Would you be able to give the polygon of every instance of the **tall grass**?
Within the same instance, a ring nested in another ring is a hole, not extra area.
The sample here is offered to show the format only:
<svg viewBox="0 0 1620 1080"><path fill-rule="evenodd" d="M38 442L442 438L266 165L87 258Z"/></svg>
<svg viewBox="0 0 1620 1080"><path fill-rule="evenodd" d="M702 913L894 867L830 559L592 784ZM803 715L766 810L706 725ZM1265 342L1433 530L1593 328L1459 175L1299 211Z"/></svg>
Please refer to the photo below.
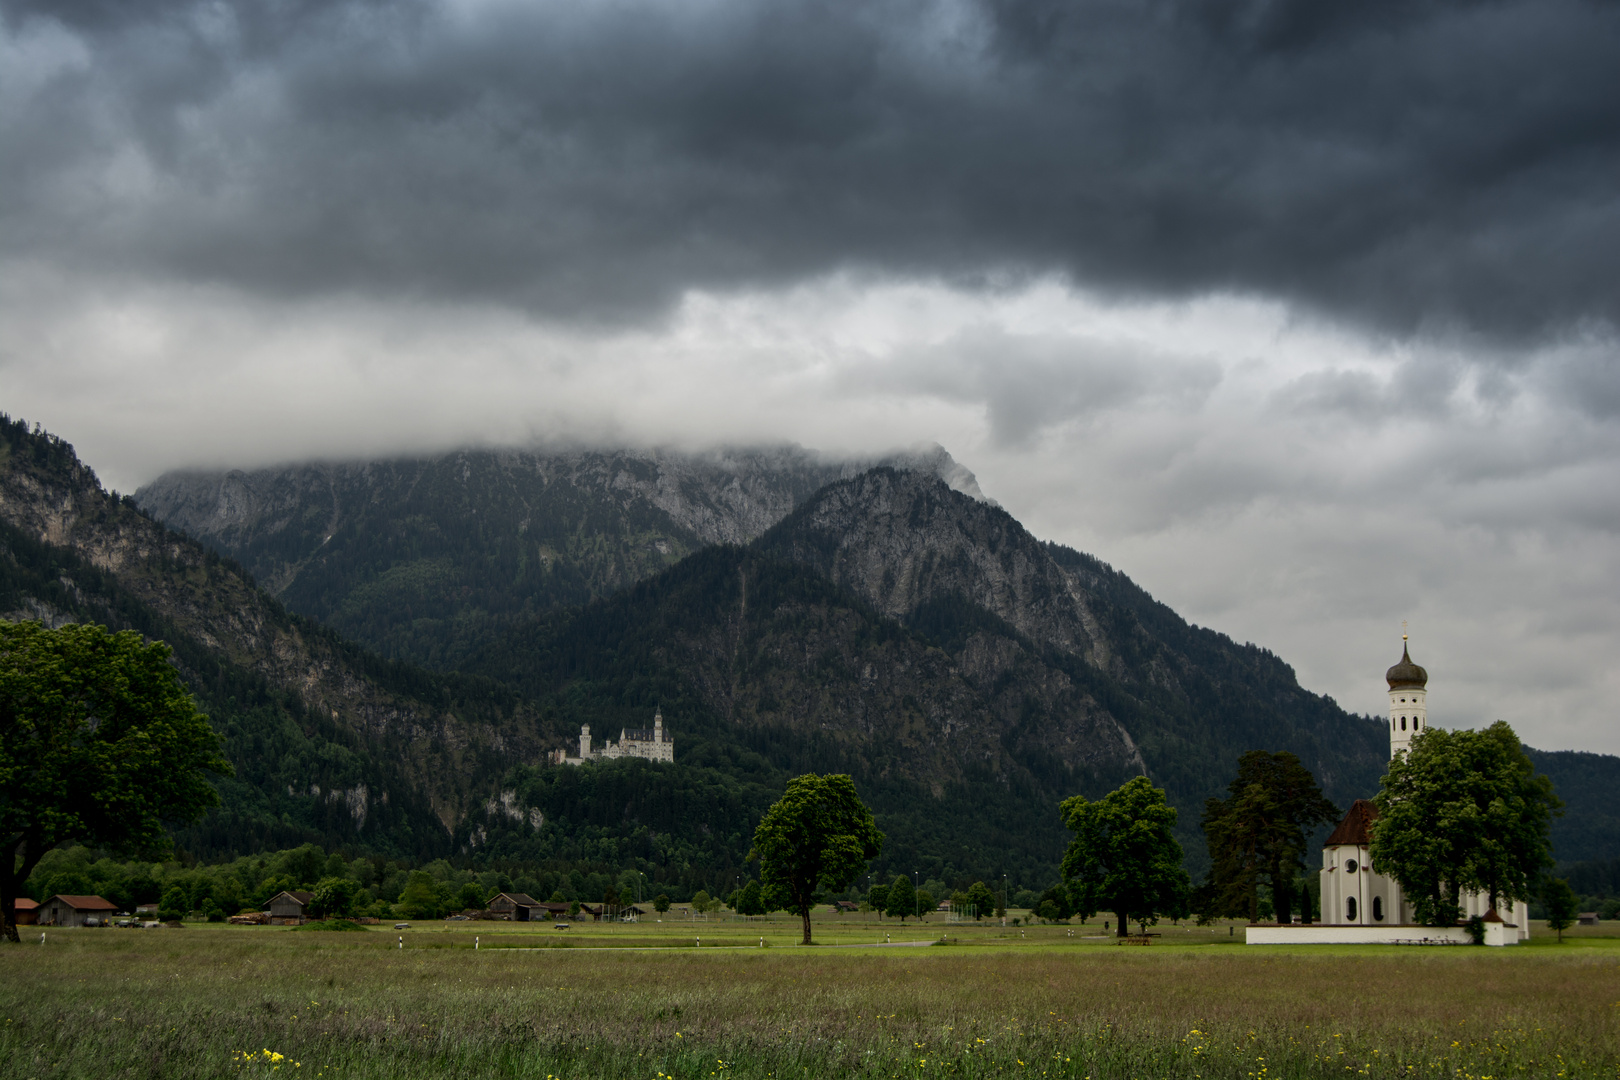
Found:
<svg viewBox="0 0 1620 1080"><path fill-rule="evenodd" d="M1620 949L1253 950L1210 946L1144 949L1058 944L891 950L472 950L465 936L432 941L457 947L398 949L394 934L316 934L191 928L183 931L58 932L47 945L0 948L0 1077L198 1077L233 1076L634 1078L771 1077L1345 1077L1620 1077Z"/></svg>

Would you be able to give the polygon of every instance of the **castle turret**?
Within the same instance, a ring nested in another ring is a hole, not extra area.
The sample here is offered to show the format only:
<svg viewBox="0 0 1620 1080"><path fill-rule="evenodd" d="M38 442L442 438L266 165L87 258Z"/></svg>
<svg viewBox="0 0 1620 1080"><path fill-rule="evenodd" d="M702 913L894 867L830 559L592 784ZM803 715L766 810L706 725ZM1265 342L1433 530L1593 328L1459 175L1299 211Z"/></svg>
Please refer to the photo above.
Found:
<svg viewBox="0 0 1620 1080"><path fill-rule="evenodd" d="M592 756L590 727L588 725L582 725L580 737L580 756L581 760L588 759Z"/></svg>
<svg viewBox="0 0 1620 1080"><path fill-rule="evenodd" d="M1412 738L1426 728L1426 670L1411 661L1406 643L1407 637L1403 634L1403 655L1401 661L1386 672L1390 701L1390 735L1391 757L1408 749Z"/></svg>

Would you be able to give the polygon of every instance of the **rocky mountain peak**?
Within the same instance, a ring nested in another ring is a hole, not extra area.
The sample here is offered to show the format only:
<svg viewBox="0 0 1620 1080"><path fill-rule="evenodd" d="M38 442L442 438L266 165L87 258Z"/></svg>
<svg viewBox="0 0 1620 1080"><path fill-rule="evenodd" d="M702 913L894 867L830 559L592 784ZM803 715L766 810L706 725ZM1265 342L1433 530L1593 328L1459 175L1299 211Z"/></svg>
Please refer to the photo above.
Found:
<svg viewBox="0 0 1620 1080"><path fill-rule="evenodd" d="M760 546L780 557L807 564L865 599L886 615L906 622L922 605L951 596L960 597L999 618L1038 645L1100 663L1107 653L1091 609L1091 597L1012 516L990 501L957 490L932 471L905 471L881 466L824 488L764 537Z"/></svg>

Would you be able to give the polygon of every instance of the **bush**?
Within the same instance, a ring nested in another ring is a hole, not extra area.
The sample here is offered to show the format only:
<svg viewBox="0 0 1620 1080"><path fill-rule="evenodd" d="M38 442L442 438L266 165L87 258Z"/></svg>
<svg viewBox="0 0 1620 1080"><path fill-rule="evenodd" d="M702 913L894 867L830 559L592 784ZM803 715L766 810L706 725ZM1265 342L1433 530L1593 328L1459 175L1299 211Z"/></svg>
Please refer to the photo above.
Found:
<svg viewBox="0 0 1620 1080"><path fill-rule="evenodd" d="M352 913L356 897L360 890L359 883L351 879L332 877L321 879L314 889L308 908L312 915L345 917Z"/></svg>
<svg viewBox="0 0 1620 1080"><path fill-rule="evenodd" d="M292 928L296 931L365 931L364 927L348 919L338 918L311 922Z"/></svg>
<svg viewBox="0 0 1620 1080"><path fill-rule="evenodd" d="M158 920L165 922L178 922L183 919L189 905L188 900L183 890L177 886L172 886L164 894L159 903Z"/></svg>

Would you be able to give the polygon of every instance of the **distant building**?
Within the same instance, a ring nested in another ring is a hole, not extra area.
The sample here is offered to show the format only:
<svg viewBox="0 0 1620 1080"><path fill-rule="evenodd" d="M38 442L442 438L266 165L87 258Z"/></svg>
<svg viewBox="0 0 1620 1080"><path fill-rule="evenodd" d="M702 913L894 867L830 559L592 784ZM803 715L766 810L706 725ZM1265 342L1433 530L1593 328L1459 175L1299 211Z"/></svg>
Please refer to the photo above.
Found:
<svg viewBox="0 0 1620 1080"><path fill-rule="evenodd" d="M115 905L98 896L55 895L40 904L36 913L38 926L76 927L101 924L118 909Z"/></svg>
<svg viewBox="0 0 1620 1080"><path fill-rule="evenodd" d="M39 903L27 898L15 898L14 906L15 925L20 926L37 924Z"/></svg>
<svg viewBox="0 0 1620 1080"><path fill-rule="evenodd" d="M600 748L593 746L589 724L581 727L578 756L570 755L564 748L554 751L550 760L552 764L580 765L589 762L634 757L663 762L673 762L673 737L665 730L661 709L657 709L652 729L621 729L619 742L606 742Z"/></svg>
<svg viewBox="0 0 1620 1080"><path fill-rule="evenodd" d="M1598 925L1600 920L1597 912L1584 912L1578 914L1578 925ZM19 922L21 921L19 911Z"/></svg>
<svg viewBox="0 0 1620 1080"><path fill-rule="evenodd" d="M513 921L539 921L544 910L544 906L526 894L501 892L491 899L486 906L491 914L504 917Z"/></svg>
<svg viewBox="0 0 1620 1080"><path fill-rule="evenodd" d="M1319 874L1321 919L1319 925L1253 926L1246 933L1249 944L1459 942L1471 940L1465 927L1417 927L1415 909L1397 881L1373 867L1370 850L1372 826L1378 815L1377 807L1371 800L1356 800L1324 844ZM1385 673L1390 706L1389 725L1391 760L1409 751L1413 739L1428 728L1426 711L1427 671L1411 661L1404 634L1402 659ZM1486 945L1510 945L1530 937L1528 904L1522 899L1505 906L1501 913L1491 906L1487 894L1464 891L1459 897L1462 918L1481 917L1486 929Z"/></svg>
<svg viewBox="0 0 1620 1080"><path fill-rule="evenodd" d="M310 891L283 891L272 897L266 904L264 910L268 912L271 925L299 925L307 921L306 909L313 895Z"/></svg>

